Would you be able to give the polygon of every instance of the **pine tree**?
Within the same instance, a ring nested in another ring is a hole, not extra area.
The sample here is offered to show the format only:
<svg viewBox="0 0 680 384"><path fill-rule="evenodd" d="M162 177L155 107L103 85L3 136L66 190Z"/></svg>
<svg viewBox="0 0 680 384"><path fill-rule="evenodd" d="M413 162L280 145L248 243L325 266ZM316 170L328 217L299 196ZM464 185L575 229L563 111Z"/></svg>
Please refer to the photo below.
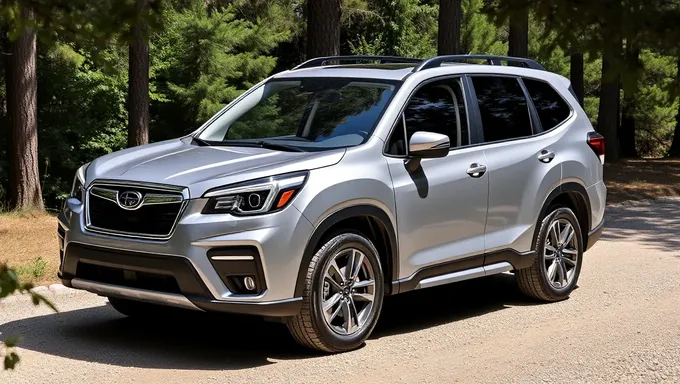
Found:
<svg viewBox="0 0 680 384"><path fill-rule="evenodd" d="M339 55L340 49L340 30L341 26L340 22L342 10L342 0L307 0L307 58Z"/></svg>
<svg viewBox="0 0 680 384"><path fill-rule="evenodd" d="M509 38L508 36L509 46L508 55L512 57L528 57L528 44L529 22L529 10L525 7L514 10L511 14L509 20Z"/></svg>
<svg viewBox="0 0 680 384"><path fill-rule="evenodd" d="M159 124L153 127L161 134L156 139L171 138L191 131L247 89L269 75L276 65L276 58L268 55L279 43L290 39L290 32L280 27L282 23L268 18L283 16L270 14L261 15L259 23L237 17L235 9L230 6L208 12L202 0L192 0L183 8L168 12L166 28L155 34L153 40L155 53L153 67L155 92L153 96L158 102L158 107L153 111Z"/></svg>
<svg viewBox="0 0 680 384"><path fill-rule="evenodd" d="M573 52L570 56L570 76L569 76L572 88L580 105L583 107L584 105L585 90L584 71L584 57L583 53L579 52Z"/></svg>
<svg viewBox="0 0 680 384"><path fill-rule="evenodd" d="M438 30L438 54L443 55L460 54L461 27L462 5L460 0L440 0Z"/></svg>
<svg viewBox="0 0 680 384"><path fill-rule="evenodd" d="M32 27L24 26L19 30L17 39L9 43L9 55L6 55L6 71L7 103L8 115L11 129L9 157L10 169L9 179L10 185L10 208L19 210L34 209L43 210L43 204L38 163L37 88L36 62L37 56L37 37L36 32ZM30 23L34 18L32 9L26 4L22 3L20 7L21 14L25 21Z"/></svg>
<svg viewBox="0 0 680 384"><path fill-rule="evenodd" d="M678 103L678 109L677 113L675 117L676 122L673 136L673 140L669 150L669 156L676 157L680 157L680 103ZM676 63L677 67L676 88L676 93L680 88L680 56L678 56Z"/></svg>
<svg viewBox="0 0 680 384"><path fill-rule="evenodd" d="M128 147L130 147L147 144L149 140L149 54L148 31L144 20L140 18L133 23L131 30L131 41L129 45L128 90L128 109L129 113L128 134ZM143 14L147 7L147 0L136 0L136 10L139 16Z"/></svg>

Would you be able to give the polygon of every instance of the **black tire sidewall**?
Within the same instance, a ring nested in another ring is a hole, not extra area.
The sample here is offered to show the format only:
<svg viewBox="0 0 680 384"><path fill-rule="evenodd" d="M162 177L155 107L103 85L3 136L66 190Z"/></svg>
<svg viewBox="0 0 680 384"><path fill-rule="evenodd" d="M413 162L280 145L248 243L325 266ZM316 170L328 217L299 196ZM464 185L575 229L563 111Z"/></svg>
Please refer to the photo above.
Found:
<svg viewBox="0 0 680 384"><path fill-rule="evenodd" d="M354 349L360 346L370 335L377 322L381 310L384 293L384 281L382 270L377 251L372 243L361 235L349 232L340 234L331 239L327 244L332 243L330 247L325 249L313 272L309 298L313 326L325 344L333 350L342 351ZM320 287L324 272L334 255L347 248L355 248L361 251L369 260L374 269L375 289L374 302L370 319L361 331L349 336L340 335L329 329L325 322L320 303Z"/></svg>
<svg viewBox="0 0 680 384"><path fill-rule="evenodd" d="M544 220L536 243L536 247L538 266L540 270L540 283L544 291L557 300L567 299L577 284L583 263L583 238L578 220L572 210L568 208L555 208ZM554 221L560 219L564 219L570 222L575 231L577 243L578 259L575 271L575 275L571 283L565 289L557 289L552 286L548 280L544 257L544 246L551 226Z"/></svg>

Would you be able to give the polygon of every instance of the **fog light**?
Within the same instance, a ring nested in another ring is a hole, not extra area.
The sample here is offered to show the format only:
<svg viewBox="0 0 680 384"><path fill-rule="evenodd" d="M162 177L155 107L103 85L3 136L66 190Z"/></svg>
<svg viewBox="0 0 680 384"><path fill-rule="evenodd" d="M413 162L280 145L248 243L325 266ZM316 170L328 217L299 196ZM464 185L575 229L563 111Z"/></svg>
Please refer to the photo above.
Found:
<svg viewBox="0 0 680 384"><path fill-rule="evenodd" d="M256 287L254 279L251 277L249 276L244 278L244 285L247 290L251 291L255 290Z"/></svg>

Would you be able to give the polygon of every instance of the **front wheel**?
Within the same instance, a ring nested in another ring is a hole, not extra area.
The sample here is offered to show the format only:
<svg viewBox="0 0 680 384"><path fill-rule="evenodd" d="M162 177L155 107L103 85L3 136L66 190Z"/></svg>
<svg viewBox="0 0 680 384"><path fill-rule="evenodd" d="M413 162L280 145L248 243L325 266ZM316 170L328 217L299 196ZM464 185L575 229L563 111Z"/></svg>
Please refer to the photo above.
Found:
<svg viewBox="0 0 680 384"><path fill-rule="evenodd" d="M287 325L291 333L298 342L304 346L326 352L342 352L354 349L362 345L372 332L381 311L384 291L384 282L378 252L370 241L361 235L353 233L344 233L334 237L319 249L310 262L306 278L301 313L287 320Z"/></svg>
<svg viewBox="0 0 680 384"><path fill-rule="evenodd" d="M537 256L533 265L529 268L518 270L516 275L520 290L527 296L544 301L552 302L566 299L576 286L580 273L583 257L583 240L578 220L572 210L568 208L556 208L543 219L536 241L536 249Z"/></svg>

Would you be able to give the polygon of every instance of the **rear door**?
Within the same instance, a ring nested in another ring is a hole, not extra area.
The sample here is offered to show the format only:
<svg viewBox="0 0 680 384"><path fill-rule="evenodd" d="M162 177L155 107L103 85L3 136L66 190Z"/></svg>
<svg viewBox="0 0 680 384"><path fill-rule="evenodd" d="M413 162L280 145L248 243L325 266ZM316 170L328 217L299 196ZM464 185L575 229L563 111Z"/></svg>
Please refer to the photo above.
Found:
<svg viewBox="0 0 680 384"><path fill-rule="evenodd" d="M473 89L476 111L480 117L482 146L488 167L489 186L487 218L485 233L485 250L487 254L485 264L492 264L499 261L506 261L507 253L503 257L501 251L509 250L517 252L525 252L531 249L533 235L538 213L545 199L552 189L559 185L561 173L559 154L554 152L553 144L555 140L554 135L542 132L540 123L523 83L518 77L490 75L475 75L469 77Z"/></svg>

